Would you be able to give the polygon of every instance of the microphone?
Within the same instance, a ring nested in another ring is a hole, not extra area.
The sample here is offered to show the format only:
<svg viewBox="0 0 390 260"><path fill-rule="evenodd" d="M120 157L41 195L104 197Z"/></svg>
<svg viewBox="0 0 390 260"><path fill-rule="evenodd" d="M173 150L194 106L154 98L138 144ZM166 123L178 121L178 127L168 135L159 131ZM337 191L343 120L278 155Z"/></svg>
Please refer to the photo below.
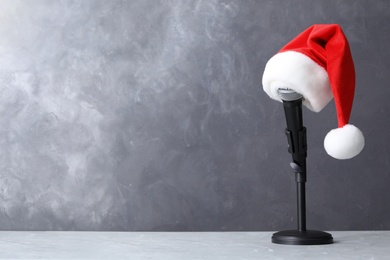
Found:
<svg viewBox="0 0 390 260"><path fill-rule="evenodd" d="M272 237L272 242L282 244L293 244L300 245L333 243L333 239L332 235L323 231L311 230L306 230L306 196L305 185L307 180L306 173L307 142L306 137L306 129L303 125L302 110L302 104L303 96L291 89L287 88L279 88L277 91L279 96L283 102L284 109L287 125L285 132L288 140L288 151L292 154L293 162L289 164L291 165L295 172L295 178L297 185L297 210L298 230L287 230L274 233Z"/></svg>
<svg viewBox="0 0 390 260"><path fill-rule="evenodd" d="M288 152L292 154L293 162L290 166L297 172L304 173L306 170L307 144L306 133L306 129L303 125L302 110L302 104L303 96L291 89L287 88L278 88L278 96L282 99L283 103L287 127L285 131L287 137L288 143Z"/></svg>

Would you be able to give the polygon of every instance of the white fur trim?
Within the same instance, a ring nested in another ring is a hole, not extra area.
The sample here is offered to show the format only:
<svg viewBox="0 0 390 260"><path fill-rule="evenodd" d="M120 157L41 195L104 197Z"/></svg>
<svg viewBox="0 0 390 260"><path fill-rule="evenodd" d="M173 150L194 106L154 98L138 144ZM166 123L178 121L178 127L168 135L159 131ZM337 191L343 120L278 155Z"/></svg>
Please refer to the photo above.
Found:
<svg viewBox="0 0 390 260"><path fill-rule="evenodd" d="M361 152L364 147L365 142L364 137L362 133L358 128L350 124L348 124L343 127L331 130L326 136L324 140L324 145L325 149L329 155L337 159L349 159L357 155Z"/></svg>
<svg viewBox="0 0 390 260"><path fill-rule="evenodd" d="M262 82L264 90L271 98L282 102L277 92L278 88L288 88L292 89L300 94L304 97L303 103L306 107L315 112L321 111L329 102L333 97L329 82L328 75L325 69L307 56L301 53L293 51L287 51L274 55L267 63L263 75Z"/></svg>

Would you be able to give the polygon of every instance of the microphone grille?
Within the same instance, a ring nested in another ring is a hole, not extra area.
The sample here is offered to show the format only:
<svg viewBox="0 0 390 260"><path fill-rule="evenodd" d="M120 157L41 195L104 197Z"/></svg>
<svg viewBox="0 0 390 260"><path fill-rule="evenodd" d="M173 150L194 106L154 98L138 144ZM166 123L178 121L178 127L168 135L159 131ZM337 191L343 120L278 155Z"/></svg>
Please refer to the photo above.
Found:
<svg viewBox="0 0 390 260"><path fill-rule="evenodd" d="M303 98L304 97L300 94L291 89L287 88L278 88L278 94L280 98L284 101L293 101L298 100Z"/></svg>

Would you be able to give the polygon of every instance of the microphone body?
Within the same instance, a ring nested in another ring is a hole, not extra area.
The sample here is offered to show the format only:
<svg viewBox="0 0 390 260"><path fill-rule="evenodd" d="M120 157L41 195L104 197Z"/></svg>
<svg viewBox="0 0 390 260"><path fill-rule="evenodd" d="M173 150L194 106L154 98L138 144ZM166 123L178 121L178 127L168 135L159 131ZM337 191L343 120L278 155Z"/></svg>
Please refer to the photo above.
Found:
<svg viewBox="0 0 390 260"><path fill-rule="evenodd" d="M285 133L287 137L288 143L288 152L292 154L293 163L291 163L291 167L297 172L302 173L296 177L300 176L297 181L302 182L306 182L306 168L307 146L306 129L303 125L302 108L302 101L303 97L299 94L292 90L288 89L279 89L278 91L279 95L283 102L284 109L287 126Z"/></svg>

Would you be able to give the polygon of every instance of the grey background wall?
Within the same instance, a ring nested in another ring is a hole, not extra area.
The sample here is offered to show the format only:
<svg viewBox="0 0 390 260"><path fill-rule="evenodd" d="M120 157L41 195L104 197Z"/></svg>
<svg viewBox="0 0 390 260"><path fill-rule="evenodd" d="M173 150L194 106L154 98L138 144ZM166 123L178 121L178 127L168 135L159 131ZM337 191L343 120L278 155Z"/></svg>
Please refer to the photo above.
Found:
<svg viewBox="0 0 390 260"><path fill-rule="evenodd" d="M308 129L308 226L315 229L342 230L390 229L389 187L390 183L389 113L390 81L390 2L386 0L370 1L359 0L341 1L216 1L212 0L196 1L91 1L28 1L0 0L0 229L25 230L278 230L295 227L295 182L289 166L290 156L286 151L285 122L281 104L270 100L262 90L261 79L266 61L288 41L313 23L340 23L349 39L357 72L357 88L351 122L361 128L366 138L366 149L356 158L345 161L335 160L326 155L322 145L325 134L337 125L333 101L317 115L304 109L305 124Z"/></svg>

